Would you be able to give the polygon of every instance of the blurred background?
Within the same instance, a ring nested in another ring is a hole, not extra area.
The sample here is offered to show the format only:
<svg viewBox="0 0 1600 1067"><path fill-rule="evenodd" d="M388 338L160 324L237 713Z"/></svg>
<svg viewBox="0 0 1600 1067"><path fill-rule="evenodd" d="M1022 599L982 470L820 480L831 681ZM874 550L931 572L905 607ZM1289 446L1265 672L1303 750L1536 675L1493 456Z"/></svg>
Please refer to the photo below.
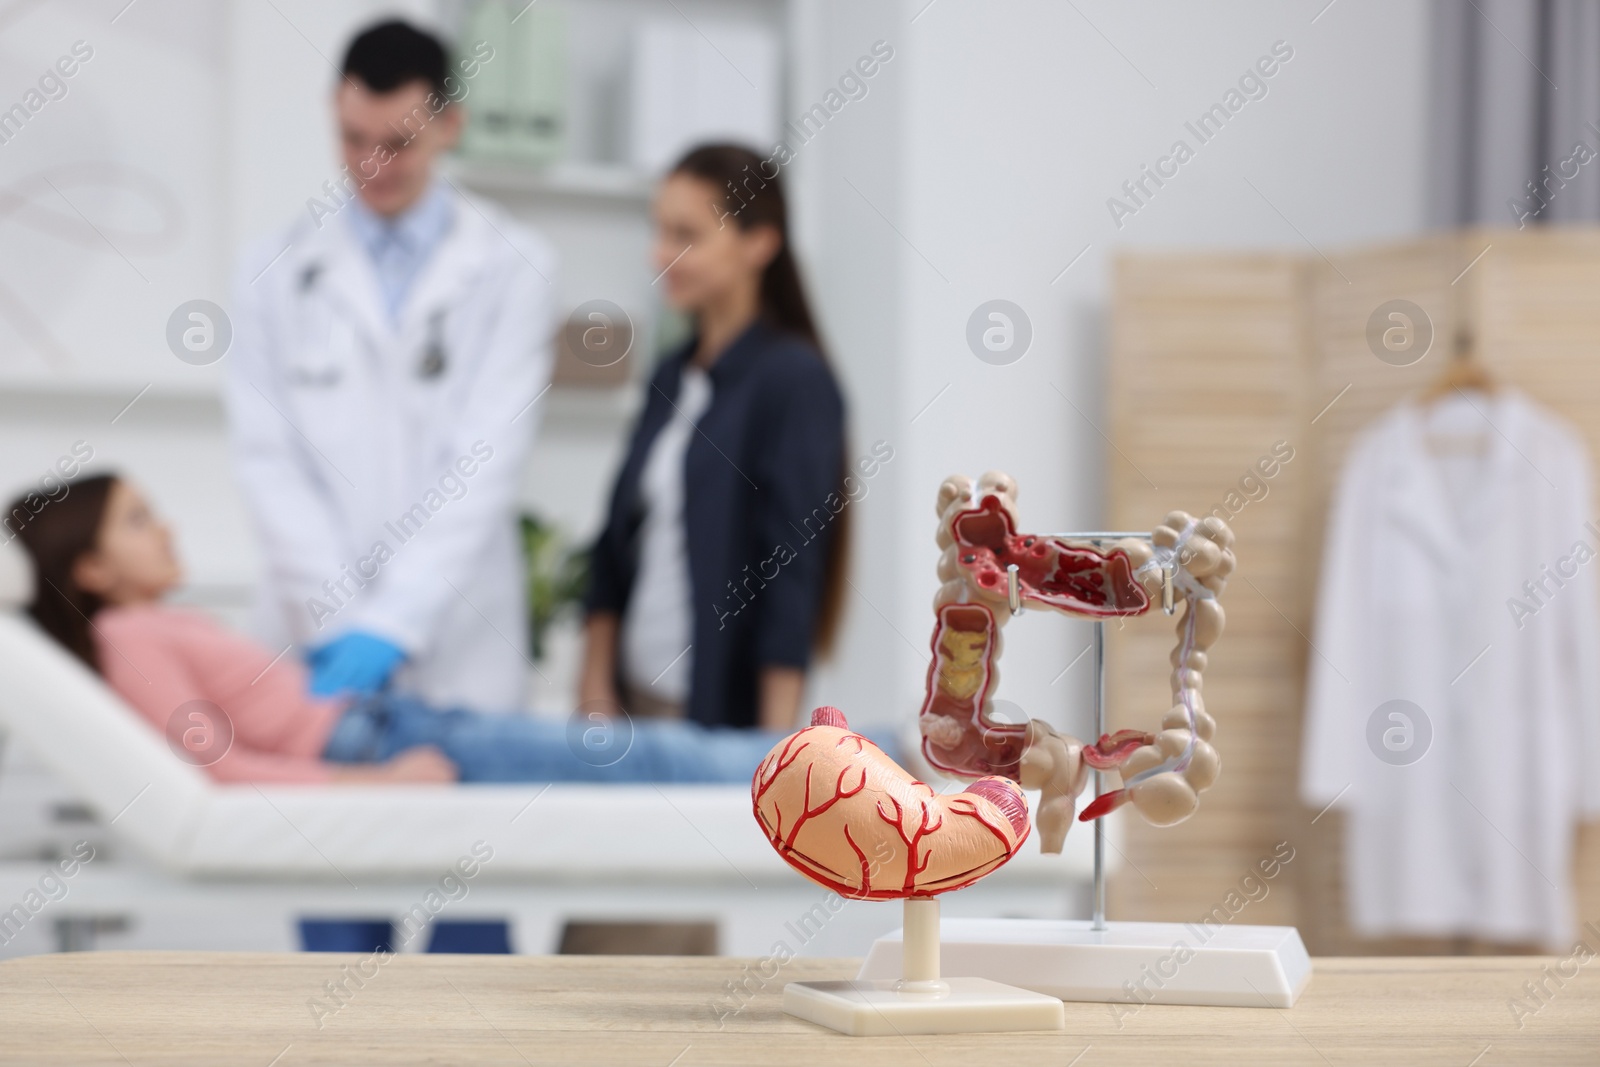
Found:
<svg viewBox="0 0 1600 1067"><path fill-rule="evenodd" d="M571 711L580 653L573 556L599 531L611 478L654 360L685 331L662 306L649 257L653 184L684 148L712 137L788 146L794 237L848 403L849 456L886 441L893 454L855 508L853 568L842 639L808 679L808 703L838 703L858 725L907 721L921 702L934 571L934 494L947 474L1002 469L1017 478L1025 522L1038 531L1151 528L1173 506L1206 513L1283 441L1295 457L1228 514L1240 536L1240 576L1208 695L1227 771L1192 823L1170 832L1130 825L1113 878L1113 918L1198 918L1285 840L1298 857L1242 922L1298 924L1313 952L1392 951L1396 943L1355 936L1345 920L1338 821L1299 801L1301 725L1324 515L1350 436L1436 372L1441 355L1397 369L1367 349L1367 318L1391 298L1419 302L1442 339L1462 320L1477 323L1477 352L1551 404L1600 403L1592 359L1600 184L1588 163L1600 138L1600 14L1592 4L1489 0L1467 5L1409 0L1214 0L1208 4L946 0L445 0L397 4L334 0L0 0L0 110L24 99L61 54L81 55L62 92L0 131L0 483L21 490L82 439L100 463L134 473L178 530L190 573L178 599L244 623L260 561L230 467L219 390L223 368L176 360L165 339L169 315L190 299L225 304L240 248L305 213L339 175L328 100L344 42L365 23L395 13L497 52L467 97L468 133L447 172L539 230L560 253L559 312L599 299L623 308L635 333L628 357L602 369L562 353L522 483L539 631L532 703L558 717ZM1088 624L1037 613L1007 628L1003 697L1021 714L1085 732L1092 681ZM0 771L0 856L21 865L89 815L27 752L8 745ZM1170 628L1142 619L1114 638L1109 667L1113 726L1145 724L1162 706ZM98 946L152 945L164 936L107 910ZM1543 311L1504 306L1506 278L1537 276ZM1572 876L1594 911L1600 871L1587 841ZM1521 347L1528 318L1552 325L1545 364ZM1015 338L999 348L975 343L998 306ZM1082 914L1086 891L1079 877L1061 886L1058 914ZM1421 951L1477 951L1467 934L1406 946ZM881 60L870 79L850 76L866 55Z"/></svg>

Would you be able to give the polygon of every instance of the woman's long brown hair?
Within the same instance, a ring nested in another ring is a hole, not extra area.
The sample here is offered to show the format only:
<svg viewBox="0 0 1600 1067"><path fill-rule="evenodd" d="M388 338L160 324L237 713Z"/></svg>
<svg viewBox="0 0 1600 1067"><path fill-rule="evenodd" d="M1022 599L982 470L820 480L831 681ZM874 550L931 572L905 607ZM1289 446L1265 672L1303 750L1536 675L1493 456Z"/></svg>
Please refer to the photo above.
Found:
<svg viewBox="0 0 1600 1067"><path fill-rule="evenodd" d="M762 318L779 329L798 336L811 344L826 362L828 357L815 323L797 261L792 252L786 202L775 164L769 177L765 168L768 162L750 149L735 144L709 144L692 149L673 167L671 173L688 175L712 184L722 194L726 213L742 231L763 225L773 227L782 241L776 254L765 269L759 286ZM838 514L824 573L824 582L813 638L814 649L825 655L833 646L842 613L851 542L851 508L847 502ZM841 462L837 490L846 501L845 479L850 470L846 442L841 441Z"/></svg>
<svg viewBox="0 0 1600 1067"><path fill-rule="evenodd" d="M105 604L102 598L81 588L72 576L75 564L86 554L96 549L110 491L117 480L114 475L97 475L67 483L67 492L55 500L30 493L14 502L7 512L6 527L13 530L32 560L35 580L34 596L27 611L42 628L79 659L98 672L98 659L89 621ZM45 502L36 512L26 505L29 499Z"/></svg>

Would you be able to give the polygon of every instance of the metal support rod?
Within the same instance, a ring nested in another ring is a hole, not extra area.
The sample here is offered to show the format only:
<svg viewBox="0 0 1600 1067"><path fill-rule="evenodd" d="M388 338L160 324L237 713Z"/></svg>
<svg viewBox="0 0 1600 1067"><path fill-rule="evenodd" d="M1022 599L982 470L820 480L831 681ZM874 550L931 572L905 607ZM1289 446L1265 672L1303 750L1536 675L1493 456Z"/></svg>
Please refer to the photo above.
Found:
<svg viewBox="0 0 1600 1067"><path fill-rule="evenodd" d="M1093 920L1091 929L1098 931L1106 930L1105 859L1106 817L1094 820ZM1096 742L1105 732L1105 621L1094 622L1094 737ZM1104 772L1095 770L1095 796L1104 792Z"/></svg>
<svg viewBox="0 0 1600 1067"><path fill-rule="evenodd" d="M1093 724L1095 741L1106 733L1105 666L1105 619L1093 620L1094 634ZM1094 820L1094 853L1092 930L1106 931L1105 854L1106 817ZM1062 533L1046 535L1060 540L1099 543L1133 539L1153 542L1152 533L1136 531L1092 531L1075 533ZM1167 614L1172 614L1173 574L1167 570L1163 575L1163 608ZM1013 573L1008 575L1008 593L1020 606L1020 594L1010 592L1018 587L1018 577ZM1094 770L1095 795L1101 795L1105 788L1104 772Z"/></svg>

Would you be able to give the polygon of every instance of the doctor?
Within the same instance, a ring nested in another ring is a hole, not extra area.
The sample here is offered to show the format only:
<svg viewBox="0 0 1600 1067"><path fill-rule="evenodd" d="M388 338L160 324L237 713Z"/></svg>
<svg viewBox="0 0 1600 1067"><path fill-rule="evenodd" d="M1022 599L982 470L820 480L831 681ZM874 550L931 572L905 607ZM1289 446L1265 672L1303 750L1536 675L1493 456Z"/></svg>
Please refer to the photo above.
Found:
<svg viewBox="0 0 1600 1067"><path fill-rule="evenodd" d="M514 512L516 490L537 420L532 404L550 380L554 259L546 244L491 205L464 196L435 172L438 158L456 143L463 123L460 104L482 66L498 61L486 44L452 67L439 40L399 21L374 25L350 43L333 99L345 170L312 196L299 222L244 257L234 299L236 341L226 390L239 480L256 524L266 563L265 636L306 651L315 694L364 696L391 687L441 705L508 711L521 705L525 687L526 618L523 569Z"/></svg>

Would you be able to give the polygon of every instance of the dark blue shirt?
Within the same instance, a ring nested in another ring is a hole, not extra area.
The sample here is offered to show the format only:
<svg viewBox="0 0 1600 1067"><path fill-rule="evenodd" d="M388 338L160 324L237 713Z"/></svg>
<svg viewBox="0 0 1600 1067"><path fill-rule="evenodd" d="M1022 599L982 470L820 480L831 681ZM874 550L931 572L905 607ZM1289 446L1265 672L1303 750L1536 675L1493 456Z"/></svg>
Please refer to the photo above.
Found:
<svg viewBox="0 0 1600 1067"><path fill-rule="evenodd" d="M709 726L752 726L758 721L758 672L769 665L804 669L809 663L828 562L843 507L844 404L832 373L814 345L759 321L741 334L711 366L712 398L685 453L685 518L693 617L693 665L687 711L689 718ZM653 441L671 417L685 367L698 341L692 341L664 361L655 373L613 490L607 522L593 548L586 610L624 615L637 571L644 514L639 480Z"/></svg>

